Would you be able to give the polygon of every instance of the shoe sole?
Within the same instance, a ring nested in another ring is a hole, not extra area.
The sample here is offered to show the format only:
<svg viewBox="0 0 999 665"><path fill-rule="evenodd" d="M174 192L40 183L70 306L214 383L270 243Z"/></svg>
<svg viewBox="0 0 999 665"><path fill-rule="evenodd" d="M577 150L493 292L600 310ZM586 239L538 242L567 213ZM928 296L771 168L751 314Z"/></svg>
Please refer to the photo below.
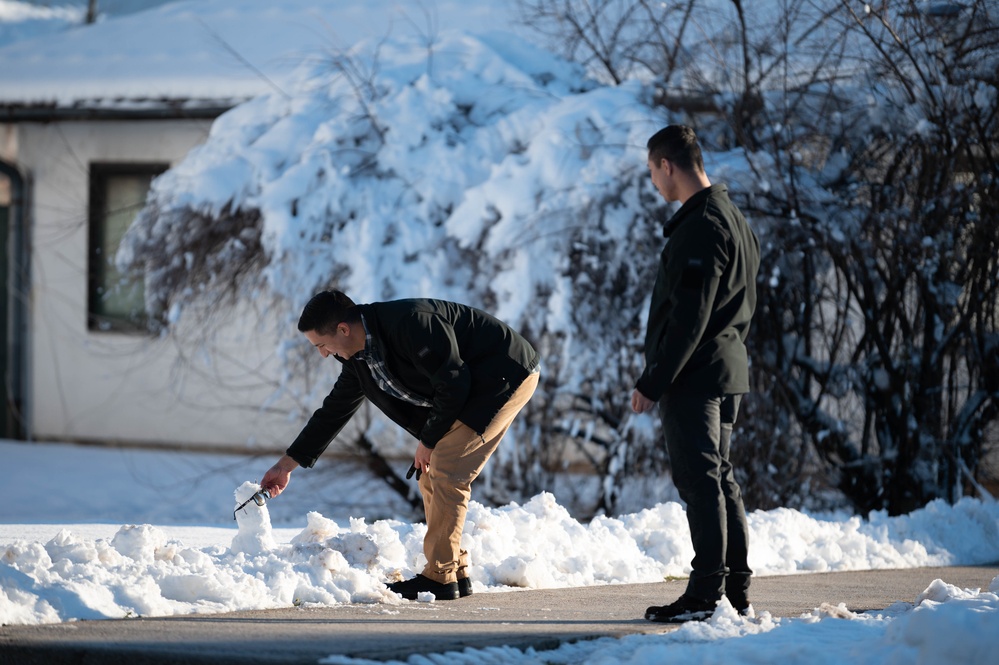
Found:
<svg viewBox="0 0 999 665"><path fill-rule="evenodd" d="M703 611L705 612L688 612L680 615L670 616L661 616L654 614L646 614L645 619L649 621L657 623L678 624L694 621L704 621L712 616L713 612Z"/></svg>
<svg viewBox="0 0 999 665"><path fill-rule="evenodd" d="M693 621L702 621L711 617L714 613L714 609L696 610L688 610L678 613L670 606L652 606L647 608L643 618L649 621L659 623L677 624Z"/></svg>
<svg viewBox="0 0 999 665"><path fill-rule="evenodd" d="M407 600L419 600L419 595L425 593L429 593L433 595L436 600L454 600L460 598L459 585L455 583L447 584L435 584L433 588L413 589L412 584L413 580L408 580L410 581L387 584L386 585L389 590ZM431 581L426 579L422 584L428 585ZM401 589L397 587L404 585L410 587ZM423 578L421 574L418 578Z"/></svg>
<svg viewBox="0 0 999 665"><path fill-rule="evenodd" d="M423 592L418 592L417 594L393 592L407 600L418 600L419 593L430 593L434 595L435 600L457 600L460 596L459 592L455 592L452 594L441 594L439 595L433 592L427 591Z"/></svg>
<svg viewBox="0 0 999 665"><path fill-rule="evenodd" d="M473 594L471 585L471 581L466 578L458 581L458 590L453 594L443 594L439 595L433 592L436 600L454 600L470 596ZM396 591L392 591L407 600L418 600L418 594L405 593L405 594Z"/></svg>

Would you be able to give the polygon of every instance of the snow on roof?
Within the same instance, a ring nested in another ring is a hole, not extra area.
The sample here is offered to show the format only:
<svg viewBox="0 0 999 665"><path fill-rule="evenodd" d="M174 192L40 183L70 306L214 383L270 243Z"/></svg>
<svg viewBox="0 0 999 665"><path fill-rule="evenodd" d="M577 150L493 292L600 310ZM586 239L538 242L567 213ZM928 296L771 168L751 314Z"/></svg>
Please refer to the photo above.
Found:
<svg viewBox="0 0 999 665"><path fill-rule="evenodd" d="M511 3L500 0L444 0L403 3L393 0L281 0L184 0L144 11L14 41L0 48L0 107L73 108L132 108L153 105L226 106L282 86L303 60L348 47L360 40L402 34L431 34L448 29L496 28L512 23Z"/></svg>

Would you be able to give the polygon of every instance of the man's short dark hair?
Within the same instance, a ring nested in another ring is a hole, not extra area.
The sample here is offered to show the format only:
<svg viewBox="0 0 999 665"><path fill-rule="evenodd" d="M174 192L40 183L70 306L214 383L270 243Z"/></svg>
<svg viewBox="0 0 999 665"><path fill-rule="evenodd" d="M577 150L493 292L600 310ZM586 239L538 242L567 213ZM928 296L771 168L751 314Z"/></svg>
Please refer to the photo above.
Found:
<svg viewBox="0 0 999 665"><path fill-rule="evenodd" d="M658 131L649 139L647 144L649 160L658 166L662 159L666 159L681 170L690 173L704 173L704 166L702 152L695 133L693 129L687 126L679 125L670 125Z"/></svg>
<svg viewBox="0 0 999 665"><path fill-rule="evenodd" d="M315 294L305 306L298 322L298 330L303 333L313 331L321 335L329 335L334 333L338 324L342 322L355 323L359 321L360 314L352 300L342 292L338 290L327 290Z"/></svg>

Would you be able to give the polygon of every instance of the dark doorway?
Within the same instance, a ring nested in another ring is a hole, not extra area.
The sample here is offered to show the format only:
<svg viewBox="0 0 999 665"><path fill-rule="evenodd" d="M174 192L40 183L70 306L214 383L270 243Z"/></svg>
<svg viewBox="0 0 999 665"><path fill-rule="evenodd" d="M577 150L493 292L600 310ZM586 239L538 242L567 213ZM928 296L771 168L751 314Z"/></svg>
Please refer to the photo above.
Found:
<svg viewBox="0 0 999 665"><path fill-rule="evenodd" d="M27 437L27 420L25 416L25 370L27 366L26 323L30 261L26 231L26 210L27 182L22 173L11 164L0 159L0 438L23 439Z"/></svg>
<svg viewBox="0 0 999 665"><path fill-rule="evenodd" d="M5 201L0 200L0 351L0 375L3 379L0 384L0 438L14 438L15 422L11 412L12 396L8 385L10 348L12 349L9 310L9 294L11 270L9 256L9 238L10 234L9 215L9 207ZM6 189L7 179L0 175L0 186Z"/></svg>

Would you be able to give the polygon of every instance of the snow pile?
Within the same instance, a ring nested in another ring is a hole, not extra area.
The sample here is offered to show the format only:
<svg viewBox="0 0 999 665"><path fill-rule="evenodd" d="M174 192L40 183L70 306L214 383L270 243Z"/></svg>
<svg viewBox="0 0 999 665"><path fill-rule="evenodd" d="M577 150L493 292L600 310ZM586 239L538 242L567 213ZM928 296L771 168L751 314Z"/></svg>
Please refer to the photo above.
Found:
<svg viewBox="0 0 999 665"><path fill-rule="evenodd" d="M46 543L16 539L0 548L0 624L170 615L284 607L301 604L401 602L383 583L412 576L423 569L422 542L426 525L351 517L345 526L312 511L306 527L287 542L278 542L272 531L267 507L251 502L237 513L239 529L228 548L220 544L195 549L152 525L123 525L111 539L78 537L67 527ZM540 494L525 504L491 508L471 503L462 544L471 554L471 572L476 591L648 582L688 575L691 552L684 511L679 504L669 503L617 519L602 517L582 525L548 494ZM854 519L827 522L785 509L750 515L752 568L760 575L829 570L982 563L999 559L999 504L965 500L953 507L940 503L898 519L876 514L869 523ZM247 482L235 491L236 505L248 499L260 486ZM932 589L926 599L938 602L940 591ZM828 543L840 542L839 551Z"/></svg>
<svg viewBox="0 0 999 665"><path fill-rule="evenodd" d="M231 543L231 552L244 554L248 556L262 555L276 548L276 543L273 538L269 513L262 505L260 510L255 510L250 507L258 507L251 499L261 489L258 484L247 481L240 486L234 493L238 508L233 514L237 519L242 518L241 527Z"/></svg>

